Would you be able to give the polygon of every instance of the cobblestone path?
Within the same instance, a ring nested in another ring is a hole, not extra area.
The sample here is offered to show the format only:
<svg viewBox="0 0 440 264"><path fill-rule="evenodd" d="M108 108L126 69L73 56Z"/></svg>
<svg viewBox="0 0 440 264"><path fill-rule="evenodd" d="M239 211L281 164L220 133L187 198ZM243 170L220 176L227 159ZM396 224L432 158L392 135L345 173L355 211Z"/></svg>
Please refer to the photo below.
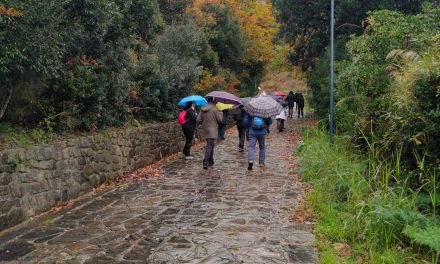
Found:
<svg viewBox="0 0 440 264"><path fill-rule="evenodd" d="M288 175L287 162L282 157L288 150L283 140L286 134L273 131L267 141L267 165L265 169L256 168L251 172L247 171L246 153L236 152L237 139L235 132L230 132L226 140L216 145L215 154L215 166L207 171L202 170L202 149L194 151L195 161L186 161L181 159L170 162L164 169L164 176L150 179L137 183L107 191L77 204L72 208L59 213L51 223L42 224L41 221L35 221L20 229L0 236L0 260L18 263L316 263L316 257L312 246L314 239L307 226L293 224L286 219L300 191L293 180ZM288 126L296 125L294 120Z"/></svg>

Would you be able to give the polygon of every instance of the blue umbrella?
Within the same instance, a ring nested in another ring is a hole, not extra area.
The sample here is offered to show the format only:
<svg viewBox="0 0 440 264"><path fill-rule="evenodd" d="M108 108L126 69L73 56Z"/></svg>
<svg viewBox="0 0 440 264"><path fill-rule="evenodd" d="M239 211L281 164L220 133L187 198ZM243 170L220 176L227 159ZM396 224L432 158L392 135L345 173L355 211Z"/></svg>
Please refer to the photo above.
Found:
<svg viewBox="0 0 440 264"><path fill-rule="evenodd" d="M193 95L182 99L178 104L178 106L184 107L188 102L194 102L196 106L203 106L207 104L207 100L201 96L197 95Z"/></svg>

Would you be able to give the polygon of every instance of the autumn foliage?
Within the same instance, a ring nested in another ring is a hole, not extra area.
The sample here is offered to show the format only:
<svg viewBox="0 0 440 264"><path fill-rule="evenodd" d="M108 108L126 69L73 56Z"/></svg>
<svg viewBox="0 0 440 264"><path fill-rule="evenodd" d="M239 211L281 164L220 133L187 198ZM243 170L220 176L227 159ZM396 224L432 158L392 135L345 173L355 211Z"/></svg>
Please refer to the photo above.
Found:
<svg viewBox="0 0 440 264"><path fill-rule="evenodd" d="M279 29L279 25L276 21L272 4L263 1L249 0L242 1L234 0L195 0L192 7L188 8L187 12L194 15L199 26L205 32L208 37L217 37L216 33L211 30L220 20L219 16L207 7L212 6L222 9L226 9L230 10L240 29L241 34L245 37L243 39L245 47L239 58L235 58L240 64L245 66L240 68L242 70L246 67L253 68L260 67L260 71L271 61L275 54L276 47L273 42ZM255 78L250 71L236 71L232 73L233 81L225 81L225 76L221 76L211 73L205 75L197 86L198 90L204 91L214 84L225 84L223 88L233 91L241 84L239 80ZM236 85L236 87L231 86Z"/></svg>
<svg viewBox="0 0 440 264"><path fill-rule="evenodd" d="M0 77L5 93L0 93L0 122L9 122L13 126L37 127L50 131L96 130L144 121L159 121L174 120L178 110L177 104L180 99L194 93L205 94L213 90L221 90L245 96L255 95L269 62L274 59L277 52L273 41L276 37L279 26L275 19L271 1L251 0L85 0L78 1L62 0L42 1L3 1L0 5ZM63 116L71 117L67 122Z"/></svg>
<svg viewBox="0 0 440 264"><path fill-rule="evenodd" d="M10 17L18 17L23 15L22 12L19 11L13 8L8 8L0 4L0 15L4 15Z"/></svg>

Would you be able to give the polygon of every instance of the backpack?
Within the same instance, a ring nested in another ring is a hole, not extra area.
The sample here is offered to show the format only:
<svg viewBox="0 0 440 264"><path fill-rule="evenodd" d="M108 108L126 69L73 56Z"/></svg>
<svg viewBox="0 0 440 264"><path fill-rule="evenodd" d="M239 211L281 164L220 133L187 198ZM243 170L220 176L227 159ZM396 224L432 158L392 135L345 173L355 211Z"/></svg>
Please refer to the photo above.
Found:
<svg viewBox="0 0 440 264"><path fill-rule="evenodd" d="M252 119L251 124L251 128L255 130L259 130L266 129L266 124L263 118L255 116Z"/></svg>
<svg viewBox="0 0 440 264"><path fill-rule="evenodd" d="M186 115L188 110L183 110L185 111L181 111L179 114L178 119L179 124L182 126L186 123L187 120L185 118Z"/></svg>

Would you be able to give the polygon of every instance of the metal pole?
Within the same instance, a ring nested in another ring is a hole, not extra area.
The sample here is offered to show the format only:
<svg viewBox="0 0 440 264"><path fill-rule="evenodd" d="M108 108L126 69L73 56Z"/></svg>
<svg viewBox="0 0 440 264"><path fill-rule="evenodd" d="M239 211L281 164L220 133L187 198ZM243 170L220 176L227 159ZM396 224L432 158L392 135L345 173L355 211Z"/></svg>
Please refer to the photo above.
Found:
<svg viewBox="0 0 440 264"><path fill-rule="evenodd" d="M332 145L334 141L334 23L335 25L334 16L334 0L331 0L331 21L330 52L330 118L329 122L330 144Z"/></svg>

